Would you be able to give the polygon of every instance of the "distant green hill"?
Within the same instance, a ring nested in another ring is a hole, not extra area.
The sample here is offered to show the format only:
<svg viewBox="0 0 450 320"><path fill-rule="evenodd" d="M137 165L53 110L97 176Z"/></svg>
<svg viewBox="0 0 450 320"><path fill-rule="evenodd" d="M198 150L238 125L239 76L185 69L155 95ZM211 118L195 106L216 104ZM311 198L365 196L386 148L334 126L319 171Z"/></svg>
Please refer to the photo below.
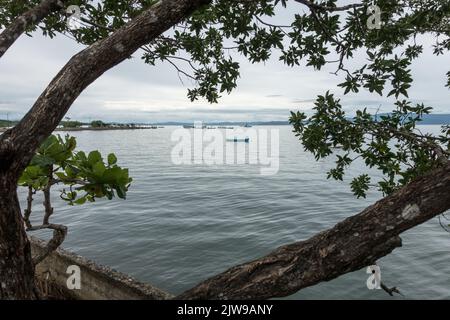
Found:
<svg viewBox="0 0 450 320"><path fill-rule="evenodd" d="M209 121L203 124L207 125L211 125L240 126L245 124L254 125L289 125L289 123L286 119L286 121L252 121L248 122L240 121L231 122ZM431 114L429 115L424 115L423 120L420 124L429 125L442 125L446 124L450 125L450 114ZM193 125L189 122L180 122L170 121L168 122L159 122L155 124L160 125L169 125L167 126L176 125L178 126L183 125ZM5 127L9 127L15 125L19 121L9 121L0 119L0 128ZM80 126L85 123L75 122ZM66 122L62 121L62 125L66 124ZM142 123L143 125L147 123Z"/></svg>
<svg viewBox="0 0 450 320"><path fill-rule="evenodd" d="M212 121L208 121L203 124L207 125L211 125L215 126L219 125L232 126L238 126L246 124L253 125L289 125L289 121L252 121L246 122L240 121L228 122ZM450 124L450 114L433 114L429 115L424 115L423 120L420 124L427 125L437 125ZM177 122L171 121L169 122L157 122L156 125L165 125L169 126L174 125L180 126L181 125L192 125L192 122ZM384 114L380 114L380 116Z"/></svg>
<svg viewBox="0 0 450 320"><path fill-rule="evenodd" d="M421 123L424 124L450 124L450 114L431 114L429 115L424 115L423 120Z"/></svg>
<svg viewBox="0 0 450 320"><path fill-rule="evenodd" d="M16 121L1 120L0 118L0 127L9 127L14 125L18 122Z"/></svg>
<svg viewBox="0 0 450 320"><path fill-rule="evenodd" d="M427 125L450 125L450 114L429 114L427 115L423 115L422 121L418 124ZM381 114L378 116L386 115L388 114Z"/></svg>

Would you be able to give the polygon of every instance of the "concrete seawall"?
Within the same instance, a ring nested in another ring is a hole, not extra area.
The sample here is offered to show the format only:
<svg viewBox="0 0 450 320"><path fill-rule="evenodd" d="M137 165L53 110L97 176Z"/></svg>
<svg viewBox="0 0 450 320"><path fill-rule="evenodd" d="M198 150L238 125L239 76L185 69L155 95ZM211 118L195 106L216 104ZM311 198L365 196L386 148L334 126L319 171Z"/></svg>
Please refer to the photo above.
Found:
<svg viewBox="0 0 450 320"><path fill-rule="evenodd" d="M58 298L63 297L67 299L96 300L154 300L171 299L171 295L151 285L142 283L124 274L111 269L111 268L99 265L89 260L62 249L58 250L50 254L44 261L37 265L36 270L36 275L40 285L44 291L48 290L52 291L53 298ZM81 284L80 289L69 290L66 284L70 274L66 273L69 266L78 266L80 269L80 274ZM41 252L46 243L35 237L30 237L31 246L33 255Z"/></svg>

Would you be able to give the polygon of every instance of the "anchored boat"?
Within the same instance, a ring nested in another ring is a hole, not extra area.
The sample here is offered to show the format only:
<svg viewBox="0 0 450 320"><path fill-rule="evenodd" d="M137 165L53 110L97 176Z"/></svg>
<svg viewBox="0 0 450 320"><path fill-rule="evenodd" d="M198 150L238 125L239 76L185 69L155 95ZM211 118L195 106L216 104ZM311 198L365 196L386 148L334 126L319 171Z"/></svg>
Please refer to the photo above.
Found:
<svg viewBox="0 0 450 320"><path fill-rule="evenodd" d="M183 128L188 129L205 129L207 128L206 125L199 126L191 125L183 125Z"/></svg>
<svg viewBox="0 0 450 320"><path fill-rule="evenodd" d="M240 138L234 137L236 138L230 138L226 140L229 142L242 142L249 143L249 139L248 137L244 138Z"/></svg>

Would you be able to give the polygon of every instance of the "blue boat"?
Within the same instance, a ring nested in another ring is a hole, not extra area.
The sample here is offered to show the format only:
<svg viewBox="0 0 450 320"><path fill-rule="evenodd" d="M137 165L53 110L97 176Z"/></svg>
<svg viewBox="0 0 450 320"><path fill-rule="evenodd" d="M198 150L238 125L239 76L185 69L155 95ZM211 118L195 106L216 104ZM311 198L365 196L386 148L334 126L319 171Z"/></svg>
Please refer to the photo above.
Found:
<svg viewBox="0 0 450 320"><path fill-rule="evenodd" d="M188 129L205 129L207 128L206 125L199 126L191 125L183 125L183 128Z"/></svg>
<svg viewBox="0 0 450 320"><path fill-rule="evenodd" d="M249 139L248 137L246 138L235 138L237 137L231 139L227 139L228 142L242 142L249 143Z"/></svg>

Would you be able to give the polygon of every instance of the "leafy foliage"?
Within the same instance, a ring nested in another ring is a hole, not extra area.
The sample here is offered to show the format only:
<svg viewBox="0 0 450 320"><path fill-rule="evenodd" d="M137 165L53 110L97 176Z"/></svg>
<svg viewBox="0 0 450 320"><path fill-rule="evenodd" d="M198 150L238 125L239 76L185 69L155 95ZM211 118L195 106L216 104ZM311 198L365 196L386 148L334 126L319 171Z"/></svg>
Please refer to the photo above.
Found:
<svg viewBox="0 0 450 320"><path fill-rule="evenodd" d="M59 124L63 127L66 128L78 128L82 126L84 124L78 121L73 121L67 120L69 121L63 121Z"/></svg>
<svg viewBox="0 0 450 320"><path fill-rule="evenodd" d="M82 151L75 151L76 145L76 141L74 137L66 136L64 137L52 135L41 145L31 163L23 173L19 181L19 185L31 187L35 191L42 191L56 184L61 184L65 186L61 193L60 197L71 205L78 204L83 204L87 201L93 202L98 198L106 198L111 200L115 195L124 200L130 184L132 180L129 176L128 169L121 168L117 164L117 157L113 154L109 154L105 162L99 151L93 151L88 154Z"/></svg>
<svg viewBox="0 0 450 320"><path fill-rule="evenodd" d="M102 121L100 120L95 120L91 122L91 127L96 128L107 127L108 125Z"/></svg>
<svg viewBox="0 0 450 320"><path fill-rule="evenodd" d="M358 111L353 118L348 117L343 110L339 100L329 93L323 96L319 96L315 104L314 115L308 118L303 112L292 112L290 120L296 134L300 139L305 149L314 154L317 160L333 155L336 155L336 167L329 171L328 177L337 180L342 180L346 169L356 160L361 158L368 167L375 168L381 172L384 178L377 183L378 189L385 194L389 194L418 176L447 162L450 155L450 136L448 127L443 127L443 134L437 137L420 132L416 127L420 122L423 115L429 113L431 109L422 104L414 105L406 101L398 101L395 109L391 114L372 115L365 109ZM365 174L353 179L350 186L357 197L364 197L369 189L370 178Z"/></svg>

